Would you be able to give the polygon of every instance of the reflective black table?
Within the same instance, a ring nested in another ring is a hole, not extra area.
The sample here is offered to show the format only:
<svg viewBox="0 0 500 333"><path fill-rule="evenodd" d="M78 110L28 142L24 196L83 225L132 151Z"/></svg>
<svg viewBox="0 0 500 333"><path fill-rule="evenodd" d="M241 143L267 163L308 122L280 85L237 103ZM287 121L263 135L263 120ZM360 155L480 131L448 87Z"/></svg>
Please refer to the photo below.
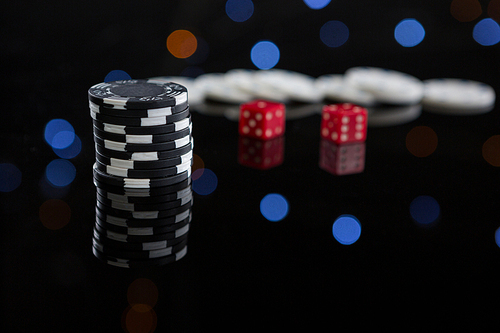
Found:
<svg viewBox="0 0 500 333"><path fill-rule="evenodd" d="M391 4L363 6L354 2L345 5L345 19L352 33L344 48L330 49L310 38L315 21L334 19L342 11L308 12L299 3L285 12L262 4L277 21L274 25L266 15L255 22L268 22L252 30L249 24L228 32L222 6L205 6L205 19L186 14L190 7L178 4L151 15L157 5L125 6L119 12L129 24L125 30L118 16L105 17L115 6L101 4L96 8L79 8L80 16L68 9L19 8L5 19L10 28L2 36L7 79L3 86L0 164L9 164L8 191L0 192L0 206L2 225L2 324L5 332L34 332L46 327L52 332L102 332L139 331L171 332L242 331L246 329L298 330L311 331L346 329L357 331L394 326L411 331L473 324L477 332L498 321L499 226L499 157L500 111L498 102L491 112L465 116L437 114L416 108L370 110L367 142L357 146L335 147L320 138L321 109L323 104L288 104L285 134L266 148L238 136L238 106L212 102L191 106L196 170L202 167L217 180L216 187L195 194L186 256L177 262L160 267L134 270L111 266L96 259L92 253L92 236L95 219L96 190L91 177L95 154L86 90L113 69L122 68L137 78L179 74L189 63L171 57L168 52L154 47L165 38L151 32L181 28L181 16L198 27L210 46L210 56L202 66L206 72L225 72L232 68L253 68L247 51L255 39L272 38L280 42L282 57L277 67L306 73L314 77L330 73L342 73L351 66L366 65L395 69L426 79L437 77L456 77L486 82L499 92L499 46L483 47L472 41L469 34L474 23L457 23L448 13L449 5ZM44 127L51 119L67 119L81 141L81 152L69 160L74 178L68 186L54 187L47 182L46 167L59 158L44 139ZM401 17L417 17L429 32L420 47L402 48L383 34L385 22L397 23ZM249 149L276 159L270 164L246 158ZM268 194L279 194L269 209L261 209L262 201ZM21 17L44 17L24 25ZM105 36L117 37L117 44L109 44ZM132 309L135 302L147 305ZM340 217L345 224L333 225ZM137 22L135 13L145 14Z"/></svg>

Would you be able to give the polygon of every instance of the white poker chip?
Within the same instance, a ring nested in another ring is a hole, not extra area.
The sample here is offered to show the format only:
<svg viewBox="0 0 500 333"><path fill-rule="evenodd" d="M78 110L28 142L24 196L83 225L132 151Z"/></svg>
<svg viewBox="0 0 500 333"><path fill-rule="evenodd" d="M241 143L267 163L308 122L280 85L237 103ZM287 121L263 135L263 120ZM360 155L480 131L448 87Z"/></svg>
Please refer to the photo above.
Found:
<svg viewBox="0 0 500 333"><path fill-rule="evenodd" d="M444 79L432 79L424 81L424 96L422 103L425 110L452 115L465 115L486 113L492 110L494 106L496 97L494 89L490 86L484 83L462 79L442 78Z"/></svg>
<svg viewBox="0 0 500 333"><path fill-rule="evenodd" d="M158 76L160 77L155 77L148 79L160 82L174 82L182 85L186 87L188 92L188 102L191 106L199 104L204 101L204 91L200 89L195 88L194 79L189 77L179 76Z"/></svg>
<svg viewBox="0 0 500 333"><path fill-rule="evenodd" d="M351 103L367 107L376 104L375 97L369 92L358 89L355 87L348 84L347 83L342 74L328 74L318 77L315 81L316 88L322 92L324 96L335 101Z"/></svg>
<svg viewBox="0 0 500 333"><path fill-rule="evenodd" d="M220 102L232 104L238 104L247 102L253 99L252 95L239 89L226 81L224 73L210 73L206 74L202 74L195 79L194 89L198 89L204 91L205 97Z"/></svg>
<svg viewBox="0 0 500 333"><path fill-rule="evenodd" d="M316 103L322 101L324 97L323 93L316 88L314 78L304 74L287 70L275 69L271 69L269 70L260 70L255 73L254 78L257 83L286 94L290 100L309 103Z"/></svg>
<svg viewBox="0 0 500 333"><path fill-rule="evenodd" d="M353 67L346 71L344 78L349 85L361 90L371 93L378 102L383 103L401 105L406 105L417 104L422 100L424 88L422 82L414 76L393 70L373 67Z"/></svg>
<svg viewBox="0 0 500 333"><path fill-rule="evenodd" d="M422 104L415 104L417 105L401 106L393 106L373 107L367 108L368 114L368 127L384 127L400 125L408 123L419 118L422 113Z"/></svg>
<svg viewBox="0 0 500 333"><path fill-rule="evenodd" d="M225 73L224 77L227 83L247 93L252 95L254 99L262 99L286 103L289 99L287 94L276 89L264 83L255 80L255 75L256 71L248 69L232 69Z"/></svg>

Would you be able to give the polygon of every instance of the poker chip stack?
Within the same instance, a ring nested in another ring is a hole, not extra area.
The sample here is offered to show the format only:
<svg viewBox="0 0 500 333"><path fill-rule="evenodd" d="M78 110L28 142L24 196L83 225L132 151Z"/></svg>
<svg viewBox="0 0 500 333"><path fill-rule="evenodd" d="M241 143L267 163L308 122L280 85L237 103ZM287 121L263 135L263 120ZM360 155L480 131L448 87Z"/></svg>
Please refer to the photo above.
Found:
<svg viewBox="0 0 500 333"><path fill-rule="evenodd" d="M90 111L92 117L96 159L93 167L94 183L96 187L96 217L93 236L93 252L96 257L111 265L128 268L167 264L181 259L187 253L187 239L191 218L192 197L191 180L192 151L193 147L192 127L186 88L176 83L151 79L147 80L127 80L102 83L92 86L88 92Z"/></svg>

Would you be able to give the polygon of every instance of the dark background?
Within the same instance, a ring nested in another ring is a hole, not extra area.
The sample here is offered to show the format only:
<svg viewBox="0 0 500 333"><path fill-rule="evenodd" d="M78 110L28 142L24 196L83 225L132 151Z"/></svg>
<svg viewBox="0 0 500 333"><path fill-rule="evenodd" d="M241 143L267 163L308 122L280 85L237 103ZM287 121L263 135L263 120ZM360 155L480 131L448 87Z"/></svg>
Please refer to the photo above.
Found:
<svg viewBox="0 0 500 333"><path fill-rule="evenodd" d="M362 174L336 177L318 168L320 114L287 121L284 164L265 172L237 164L238 135L236 122L193 112L194 151L219 178L218 189L209 196L195 196L188 255L178 263L155 269L129 270L104 265L91 254L92 227L94 222L95 189L92 183L93 143L86 91L92 85L102 81L109 71L120 68L135 78L180 74L191 62L173 57L165 47L166 38L173 30L186 29L203 38L210 47L207 59L195 65L207 73L224 72L233 68L255 68L249 57L251 47L262 38L274 41L282 55L277 67L316 76L343 72L352 66L367 65L399 70L420 78L453 77L483 81L500 91L500 45L482 47L471 38L474 24L486 16L487 1L481 1L483 14L472 22L459 22L450 15L450 1L333 1L322 10L311 10L301 1L254 1L255 13L246 23L232 22L224 12L225 1L108 1L7 3L1 11L2 83L1 161L15 164L22 171L22 185L14 191L0 194L3 231L3 260L2 309L4 331L34 332L44 328L56 332L120 332L129 283L140 277L151 279L158 287L157 332L204 332L210 329L240 331L248 327L276 329L382 329L395 325L406 331L474 324L477 332L498 319L498 281L499 249L493 238L499 224L498 170L481 157L481 145L490 137L499 133L499 107L484 115L461 117L443 116L425 112L417 120L400 126L370 129L366 145L366 167ZM78 175L63 195L42 189L45 165L57 157L43 140L44 125L52 118L64 118L72 124L82 141L82 152L72 160ZM438 149L426 159L412 156L405 147L405 135L416 125L429 126L439 135ZM59 230L48 230L37 217L40 204L54 196L61 197L72 209L71 223ZM411 220L408 206L419 195L431 195L441 206L441 220L433 228L421 228ZM341 214L354 214L361 222L362 234L357 243L346 247L336 242L331 233L332 222ZM394 26L404 18L416 18L426 29L425 41L413 48L403 48L393 39ZM266 221L257 209L263 196L272 192L282 193L290 203L289 216L277 223ZM349 40L340 48L328 48L319 40L319 27L332 18L349 26Z"/></svg>

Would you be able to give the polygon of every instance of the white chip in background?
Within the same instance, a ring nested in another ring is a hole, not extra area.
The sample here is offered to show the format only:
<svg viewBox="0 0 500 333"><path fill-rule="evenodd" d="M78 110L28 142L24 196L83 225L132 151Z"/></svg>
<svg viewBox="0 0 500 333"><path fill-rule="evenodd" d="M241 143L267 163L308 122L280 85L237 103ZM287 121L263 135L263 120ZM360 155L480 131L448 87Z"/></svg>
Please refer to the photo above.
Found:
<svg viewBox="0 0 500 333"><path fill-rule="evenodd" d="M315 86L315 79L307 75L296 72L278 69L272 69L268 70L255 71L254 77L256 82L270 89L274 89L287 95L290 100L309 103L316 103L321 101L324 96L322 92L318 91Z"/></svg>
<svg viewBox="0 0 500 333"><path fill-rule="evenodd" d="M354 67L347 70L344 76L346 83L358 89L366 91L373 95L377 102L398 105L409 105L419 103L423 97L423 83L415 77L404 73L392 70L373 67Z"/></svg>
<svg viewBox="0 0 500 333"><path fill-rule="evenodd" d="M424 81L424 97L422 101L423 106L426 111L431 111L437 113L452 115L468 115L485 113L491 111L494 107L496 96L494 89L489 85L479 82L462 79L442 78L444 79L432 79Z"/></svg>
<svg viewBox="0 0 500 333"><path fill-rule="evenodd" d="M222 73L210 73L208 74L202 74L195 79L194 89L199 89L200 91L204 91L205 97L220 102L234 104L238 104L247 102L253 99L252 95L241 90L227 83Z"/></svg>
<svg viewBox="0 0 500 333"><path fill-rule="evenodd" d="M195 88L194 79L189 77L179 76L161 76L159 77L149 78L159 81L169 82L173 82L177 83L186 87L188 92L188 103L190 106L199 104L204 101L204 91Z"/></svg>
<svg viewBox="0 0 500 333"><path fill-rule="evenodd" d="M252 95L254 99L262 99L285 103L289 100L288 95L261 82L255 81L255 75L256 71L248 69L233 69L225 73L225 78L226 82L234 87L239 89L247 93Z"/></svg>
<svg viewBox="0 0 500 333"><path fill-rule="evenodd" d="M322 92L326 98L341 102L347 102L367 107L376 104L375 97L369 92L358 89L354 86L348 85L344 79L344 75L340 74L328 74L318 77L315 81L316 88Z"/></svg>
<svg viewBox="0 0 500 333"><path fill-rule="evenodd" d="M389 106L371 107L367 108L368 112L368 127L384 127L400 125L408 123L420 117L422 110L422 104L415 104L417 105L401 106Z"/></svg>

